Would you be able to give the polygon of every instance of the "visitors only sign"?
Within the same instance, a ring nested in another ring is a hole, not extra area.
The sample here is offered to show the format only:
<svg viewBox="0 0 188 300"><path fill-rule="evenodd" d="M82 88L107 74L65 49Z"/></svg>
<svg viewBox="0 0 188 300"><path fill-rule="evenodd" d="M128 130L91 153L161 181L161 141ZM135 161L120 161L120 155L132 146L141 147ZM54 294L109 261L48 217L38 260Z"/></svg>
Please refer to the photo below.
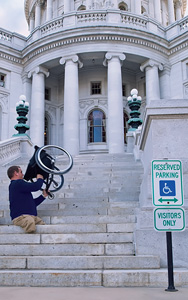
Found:
<svg viewBox="0 0 188 300"><path fill-rule="evenodd" d="M183 209L181 208L156 208L154 211L154 228L158 231L183 231L185 228L185 213Z"/></svg>
<svg viewBox="0 0 188 300"><path fill-rule="evenodd" d="M183 193L182 170L182 164L180 160L153 160L152 163L152 188L153 204L156 206L182 206L183 204Z"/></svg>

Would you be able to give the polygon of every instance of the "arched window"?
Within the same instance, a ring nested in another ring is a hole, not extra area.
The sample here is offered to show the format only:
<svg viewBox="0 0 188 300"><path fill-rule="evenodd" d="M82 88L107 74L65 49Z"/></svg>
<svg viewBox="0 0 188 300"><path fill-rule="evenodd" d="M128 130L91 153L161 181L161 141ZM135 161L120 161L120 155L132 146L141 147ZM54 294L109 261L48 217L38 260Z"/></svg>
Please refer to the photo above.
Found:
<svg viewBox="0 0 188 300"><path fill-rule="evenodd" d="M120 3L119 4L118 8L123 11L128 11L128 5L126 3L122 2Z"/></svg>
<svg viewBox="0 0 188 300"><path fill-rule="evenodd" d="M98 109L91 111L88 116L88 142L91 143L106 142L106 118L104 112Z"/></svg>
<svg viewBox="0 0 188 300"><path fill-rule="evenodd" d="M48 145L49 143L49 124L48 119L49 118L45 117L45 121L44 134L44 145Z"/></svg>
<svg viewBox="0 0 188 300"><path fill-rule="evenodd" d="M78 11L86 10L86 6L85 5L81 5L78 7Z"/></svg>
<svg viewBox="0 0 188 300"><path fill-rule="evenodd" d="M2 138L2 109L0 105L0 142Z"/></svg>
<svg viewBox="0 0 188 300"><path fill-rule="evenodd" d="M123 115L124 119L124 143L127 144L126 136L128 129L128 123L127 123L129 119L129 118L126 112L124 111Z"/></svg>
<svg viewBox="0 0 188 300"><path fill-rule="evenodd" d="M141 6L141 14L147 13L146 12L146 10L144 6Z"/></svg>

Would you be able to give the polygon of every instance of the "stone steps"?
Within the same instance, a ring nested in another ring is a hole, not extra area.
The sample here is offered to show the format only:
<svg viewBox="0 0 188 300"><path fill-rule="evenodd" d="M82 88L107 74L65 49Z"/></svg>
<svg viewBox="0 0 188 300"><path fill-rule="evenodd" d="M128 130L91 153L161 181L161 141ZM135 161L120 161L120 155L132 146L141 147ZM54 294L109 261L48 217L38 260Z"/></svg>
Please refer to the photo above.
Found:
<svg viewBox="0 0 188 300"><path fill-rule="evenodd" d="M68 224L48 225L37 225L37 228L36 233L40 233L41 234L46 233L53 234L66 233L64 234L71 233L101 233L120 232L125 233L129 232L133 232L135 227L135 223L113 224L105 224L101 223L97 224L91 223L90 225L88 222L87 227L85 223L81 224L71 223L70 224L66 223ZM24 233L23 229L18 226L9 225L9 226L3 225L5 226L0 226L0 234L22 234Z"/></svg>
<svg viewBox="0 0 188 300"><path fill-rule="evenodd" d="M6 176L7 164L0 174L0 187L1 191L0 200L0 238L0 286L68 286L104 286L108 287L123 286L167 286L167 270L160 269L160 260L158 255L135 255L135 234L137 215L139 208L139 192L143 171L140 162L135 162L132 154L113 155L105 154L96 154L94 155L81 155L74 158L74 165L70 172L64 175L65 182L62 189L54 194L54 200L47 200L38 207L38 213L48 225L38 225L35 234L25 234L21 228L11 225L8 206L8 187L9 181ZM14 163L21 166L24 171L28 162L18 159ZM177 271L177 276L188 276L187 272Z"/></svg>
<svg viewBox="0 0 188 300"><path fill-rule="evenodd" d="M129 243L133 242L133 233L79 233L69 234L61 233L55 234L57 233L39 234L23 234L18 233L11 234L11 233L7 235L3 234L0 234L0 245L7 244L54 244L91 244L96 244L119 243Z"/></svg>
<svg viewBox="0 0 188 300"><path fill-rule="evenodd" d="M160 262L159 257L151 256L107 256L102 256L41 256L17 256L16 258L13 256L5 257L0 255L0 270L7 269L12 269L35 270L48 270L52 269L61 270L92 270L125 269L160 269Z"/></svg>
<svg viewBox="0 0 188 300"><path fill-rule="evenodd" d="M97 287L101 286L106 287L160 287L164 289L168 287L168 274L166 269L153 270L149 269L139 270L141 269L129 270L59 270L55 269L49 270L0 270L0 282L1 286L14 286L21 287L19 286L42 287ZM175 286L179 287L187 285L188 270L184 269L174 269L174 276Z"/></svg>

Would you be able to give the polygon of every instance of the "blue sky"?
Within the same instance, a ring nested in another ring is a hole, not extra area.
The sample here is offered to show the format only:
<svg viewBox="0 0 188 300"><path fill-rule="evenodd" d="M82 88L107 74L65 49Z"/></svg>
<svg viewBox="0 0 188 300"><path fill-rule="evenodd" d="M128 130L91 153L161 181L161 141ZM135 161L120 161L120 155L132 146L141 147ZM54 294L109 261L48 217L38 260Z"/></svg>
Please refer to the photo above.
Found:
<svg viewBox="0 0 188 300"><path fill-rule="evenodd" d="M29 34L28 27L27 23L25 19L24 10L24 0L0 0L0 27L8 30L12 32L16 32L26 36L30 35Z"/></svg>

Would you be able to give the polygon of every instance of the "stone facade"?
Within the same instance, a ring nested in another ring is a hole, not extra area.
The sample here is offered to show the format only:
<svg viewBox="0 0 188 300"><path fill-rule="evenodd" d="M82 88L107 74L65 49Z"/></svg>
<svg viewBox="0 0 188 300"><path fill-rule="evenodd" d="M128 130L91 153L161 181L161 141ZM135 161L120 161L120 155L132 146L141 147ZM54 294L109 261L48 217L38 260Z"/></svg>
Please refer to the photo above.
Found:
<svg viewBox="0 0 188 300"><path fill-rule="evenodd" d="M182 99L187 98L188 73L187 69L188 61L186 49L187 19L182 19L185 13L186 1L138 1L133 0L125 1L94 1L90 0L84 1L29 1L25 2L25 14L31 34L26 38L2 29L0 36L1 83L0 90L0 140L8 139L15 133L13 128L16 123L15 105L20 95L24 93L30 104L29 122L30 128L29 136L34 144L54 143L65 147L73 153L103 151L111 153L121 153L127 150L125 136L127 124L123 119L123 110L126 115L130 114L126 100L132 88L137 88L142 99L141 118L145 112L145 106L155 99ZM96 134L88 118L90 113L96 110L103 111L104 119L99 128L99 137L95 138L92 134ZM92 85L100 84L100 90L92 90ZM44 133L46 129L46 138L44 142ZM38 128L37 133L34 126Z"/></svg>
<svg viewBox="0 0 188 300"><path fill-rule="evenodd" d="M40 146L45 143L56 144L65 148L74 155L85 153L104 152L113 154L133 151L136 159L141 159L144 167L144 173L140 196L140 210L138 214L137 233L137 254L151 253L152 248L157 254L160 249L154 248L154 237L152 225L151 174L150 165L152 159L181 159L184 165L185 188L187 181L187 170L188 146L187 133L188 107L187 103L188 97L188 19L185 15L187 1L165 0L127 0L123 1L115 0L108 1L88 0L82 1L58 0L25 0L25 13L30 31L30 36L26 37L0 29L0 141L8 139L15 133L16 115L15 107L20 95L24 94L30 104L29 121L31 142ZM126 141L127 121L126 116L130 115L127 98L134 87L142 98L141 115L143 122L141 135L129 134ZM184 192L186 208L188 196L186 187ZM181 249L186 253L186 248L179 248L177 256L181 257ZM179 266L183 265L181 260Z"/></svg>

